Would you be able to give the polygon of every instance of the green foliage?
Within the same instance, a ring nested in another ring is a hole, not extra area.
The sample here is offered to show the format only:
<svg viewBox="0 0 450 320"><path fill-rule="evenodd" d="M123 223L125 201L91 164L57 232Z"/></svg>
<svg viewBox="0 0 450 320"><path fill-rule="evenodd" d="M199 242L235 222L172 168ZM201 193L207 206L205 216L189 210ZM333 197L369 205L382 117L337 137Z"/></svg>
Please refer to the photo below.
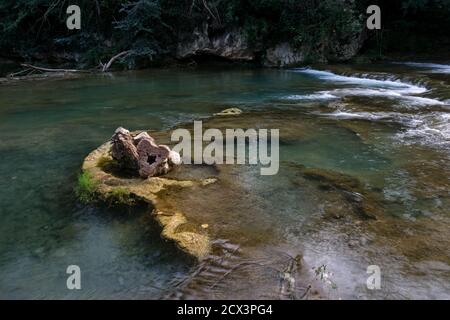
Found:
<svg viewBox="0 0 450 320"><path fill-rule="evenodd" d="M97 201L99 194L97 193L98 183L94 181L91 175L87 172L82 172L78 177L77 185L75 187L75 193L78 199L83 203L89 203ZM115 187L105 196L99 199L113 205L135 205L136 201L129 191L122 187Z"/></svg>
<svg viewBox="0 0 450 320"><path fill-rule="evenodd" d="M322 281L332 289L336 289L338 288L336 283L332 280L333 275L334 274L328 271L327 270L327 265L324 264L320 266L312 269L314 270L316 277L316 279Z"/></svg>
<svg viewBox="0 0 450 320"><path fill-rule="evenodd" d="M387 54L392 53L409 54L413 53L420 56L423 52L425 55L446 54L450 46L450 40L448 30L450 30L450 0L406 0L402 1L380 0L370 3L379 5L382 11L382 29L379 31L374 31L370 32L371 38L366 46L366 50L365 54L371 54L375 52L381 57Z"/></svg>
<svg viewBox="0 0 450 320"><path fill-rule="evenodd" d="M123 47L127 47L130 51L127 57L128 68L134 68L136 59L143 57L152 60L157 55L168 52L163 47L163 39L162 34L166 33L169 28L163 21L161 15L160 0L137 0L139 1L127 2L123 4L119 12L124 15L123 18L115 23L115 28L119 31L122 36L121 41Z"/></svg>
<svg viewBox="0 0 450 320"><path fill-rule="evenodd" d="M326 50L330 41L338 41L345 44L363 29L363 20L362 16L356 9L354 4L343 5L342 1L330 0L324 0L322 1L311 1L316 3L307 6L299 7L293 4L292 8L284 13L283 20L287 22L285 29L293 45L297 47L302 46L320 48L321 51Z"/></svg>
<svg viewBox="0 0 450 320"><path fill-rule="evenodd" d="M305 0L301 1L295 0L232 0L218 2L222 25L226 28L241 27L250 43L257 44L264 49L284 41L289 42L295 47L312 50L325 55L331 41L349 42L355 34L359 34L363 27L363 17L356 2L339 0Z"/></svg>
<svg viewBox="0 0 450 320"><path fill-rule="evenodd" d="M95 194L97 189L97 183L92 179L91 175L87 172L82 172L78 177L78 182L75 188L75 192L77 196L81 202L86 203L92 202L95 198Z"/></svg>
<svg viewBox="0 0 450 320"><path fill-rule="evenodd" d="M42 60L43 56L48 58L48 62L52 62L55 53L60 52L72 53L73 55L81 53L81 63L90 64L85 59L87 50L95 50L101 53L106 48L105 41L112 38L114 16L120 7L120 0L101 1L83 0L76 0L69 2L80 6L82 18L82 27L80 31L71 31L66 28L66 21L67 17L66 10L69 5L67 1L55 0L1 0L0 5L0 48L5 55L12 57L19 57L28 60ZM79 60L73 56L72 60ZM100 62L96 61L95 66Z"/></svg>
<svg viewBox="0 0 450 320"><path fill-rule="evenodd" d="M126 49L130 53L117 62L127 68L133 68L145 65L175 52L178 39L185 34L192 34L195 28L202 29L207 23L209 35L237 28L243 30L249 42L262 51L267 48L283 41L289 41L293 46L324 55L333 48L333 42L347 43L364 28L367 5L377 4L382 8L383 44L380 40L378 46L396 45L406 37L412 39L416 34L439 38L447 38L450 27L450 0L407 0L403 1L381 0L184 0L74 0L69 2L80 6L82 17L82 30L67 30L66 24L68 0L0 0L0 50L4 56L29 60L45 60L49 63L69 63L94 67ZM425 45L421 42L411 40L410 42Z"/></svg>
<svg viewBox="0 0 450 320"><path fill-rule="evenodd" d="M119 12L124 13L125 17L116 23L116 27L132 38L141 33L145 33L153 36L157 25L163 24L161 17L161 10L158 0L139 0L137 1L123 4Z"/></svg>

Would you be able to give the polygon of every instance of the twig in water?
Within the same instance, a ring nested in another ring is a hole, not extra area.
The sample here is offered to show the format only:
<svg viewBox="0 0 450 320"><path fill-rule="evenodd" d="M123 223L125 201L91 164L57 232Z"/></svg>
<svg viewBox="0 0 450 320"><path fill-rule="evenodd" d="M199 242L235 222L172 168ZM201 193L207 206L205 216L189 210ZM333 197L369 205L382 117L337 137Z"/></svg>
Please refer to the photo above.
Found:
<svg viewBox="0 0 450 320"><path fill-rule="evenodd" d="M28 64L21 64L23 67L40 71L47 72L55 72L74 73L89 73L91 72L86 70L70 69L56 69L40 67Z"/></svg>

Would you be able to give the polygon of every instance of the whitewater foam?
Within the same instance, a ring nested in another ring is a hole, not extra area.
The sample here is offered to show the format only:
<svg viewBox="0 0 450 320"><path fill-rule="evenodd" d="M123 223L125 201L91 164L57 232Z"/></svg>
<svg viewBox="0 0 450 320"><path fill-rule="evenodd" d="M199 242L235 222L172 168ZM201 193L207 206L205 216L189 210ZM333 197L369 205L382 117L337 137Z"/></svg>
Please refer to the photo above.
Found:
<svg viewBox="0 0 450 320"><path fill-rule="evenodd" d="M319 93L304 95L290 95L284 98L284 99L291 100L330 100L340 98L327 92L319 92Z"/></svg>
<svg viewBox="0 0 450 320"><path fill-rule="evenodd" d="M431 145L450 150L450 114L446 113L434 113L421 117L420 121L414 123L410 123L410 127L404 131L397 134L398 138L405 143L410 144L418 142L419 143L430 146Z"/></svg>
<svg viewBox="0 0 450 320"><path fill-rule="evenodd" d="M450 65L439 64L433 63L428 63L408 62L395 62L395 64L401 64L413 67L420 68L429 69L428 71L432 73L450 73Z"/></svg>
<svg viewBox="0 0 450 320"><path fill-rule="evenodd" d="M361 119L374 120L391 119L392 115L388 113L381 113L359 112L353 112L341 111L339 110L331 113L327 113L321 114L326 116L344 119Z"/></svg>
<svg viewBox="0 0 450 320"><path fill-rule="evenodd" d="M340 75L327 71L322 71L313 69L305 68L292 69L293 72L303 73L315 76L323 80L328 81L339 82L347 84L351 84L362 85L370 87L391 88L400 88L407 89L411 93L422 93L427 91L427 89L422 87L407 83L396 80L382 80L349 76Z"/></svg>
<svg viewBox="0 0 450 320"><path fill-rule="evenodd" d="M399 141L406 144L413 144L417 143L423 145L439 147L450 151L450 114L446 113L416 114L405 114L393 112L352 112L340 109L331 113L322 113L319 115L335 118L349 120L353 119L375 121L383 121L399 123L404 126L403 130L395 135L394 138Z"/></svg>
<svg viewBox="0 0 450 320"><path fill-rule="evenodd" d="M324 91L320 91L316 93L305 96L293 95L286 98L291 99L301 100L316 99L326 99L341 98L347 96L366 96L385 97L400 100L402 106L417 106L440 105L447 103L436 99L416 96L428 92L427 88L413 84L399 81L400 80L382 80L349 76L338 75L328 71L323 71L306 68L301 69L294 69L291 71L312 75L322 80L356 85L355 87L347 88L339 88L332 90Z"/></svg>
<svg viewBox="0 0 450 320"><path fill-rule="evenodd" d="M311 75L325 81L349 85L345 87L338 87L332 90L320 91L307 95L292 95L287 98L298 100L343 98L348 96L381 97L395 101L391 107L403 107L407 108L425 106L440 106L442 111L436 112L420 112L420 109L414 108L414 112L364 112L345 109L345 104L338 104L338 110L328 113L314 112L319 115L341 119L363 119L371 121L383 121L399 123L404 129L394 137L405 143L417 143L441 147L450 150L450 114L444 111L450 106L449 100L441 101L433 98L417 96L428 91L425 87L392 79L384 80L338 75L328 71L322 71L309 69L296 69L292 71ZM432 64L424 64L410 63L416 66L445 70L449 66Z"/></svg>
<svg viewBox="0 0 450 320"><path fill-rule="evenodd" d="M421 97L410 95L409 94L413 91L409 90L400 90L378 89L373 89L354 88L350 89L337 89L330 91L326 92L339 97L350 96L357 96L384 97L393 99L404 100L402 105L411 106L416 106L439 105L444 105L445 103L437 99Z"/></svg>

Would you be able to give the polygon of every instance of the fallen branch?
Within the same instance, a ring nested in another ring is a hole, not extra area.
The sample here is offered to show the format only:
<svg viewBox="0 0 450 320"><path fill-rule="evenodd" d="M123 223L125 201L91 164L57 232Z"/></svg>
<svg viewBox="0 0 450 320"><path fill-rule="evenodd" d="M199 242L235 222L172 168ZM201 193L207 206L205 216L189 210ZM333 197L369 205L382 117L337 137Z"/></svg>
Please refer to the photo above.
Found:
<svg viewBox="0 0 450 320"><path fill-rule="evenodd" d="M35 66L28 64L21 64L21 66L27 68L45 72L55 72L74 73L89 73L91 72L86 70L70 69L56 69L40 67Z"/></svg>
<svg viewBox="0 0 450 320"><path fill-rule="evenodd" d="M33 72L33 70L29 68L16 72L11 73L7 75L7 77L12 78L23 74L29 72L27 73Z"/></svg>
<svg viewBox="0 0 450 320"><path fill-rule="evenodd" d="M20 75L24 74L29 75L36 71L43 73L91 73L96 71L94 70L70 69L64 69L58 68L58 69L42 67L24 63L22 63L21 66L26 69L16 72L12 73L7 76L9 78L13 78ZM104 65L104 64L100 63L101 72L106 72L111 66L115 60L128 54L131 51L123 51L116 55L111 58L108 63Z"/></svg>
<svg viewBox="0 0 450 320"><path fill-rule="evenodd" d="M131 51L124 51L112 57L106 65L103 65L102 72L106 72L110 67L115 60L129 53Z"/></svg>
<svg viewBox="0 0 450 320"><path fill-rule="evenodd" d="M270 264L266 264L255 262L243 262L236 265L229 270L224 274L214 283L210 286L210 289L212 289L216 287L221 282L229 275L233 272L239 269L239 268L253 265L254 266L264 267L280 273L280 270L270 266Z"/></svg>

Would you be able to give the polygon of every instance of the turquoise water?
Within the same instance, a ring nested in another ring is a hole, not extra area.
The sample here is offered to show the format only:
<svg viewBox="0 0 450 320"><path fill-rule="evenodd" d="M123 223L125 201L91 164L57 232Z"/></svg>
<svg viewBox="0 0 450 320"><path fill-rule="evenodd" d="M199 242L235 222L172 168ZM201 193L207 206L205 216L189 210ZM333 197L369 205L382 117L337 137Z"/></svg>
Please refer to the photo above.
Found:
<svg viewBox="0 0 450 320"><path fill-rule="evenodd" d="M444 73L437 73L414 66L395 65L372 67L329 67L327 71L238 69L155 70L32 82L19 82L0 86L0 189L0 298L111 298L154 299L166 297L174 290L174 280L188 276L197 267L195 262L181 254L173 245L161 240L158 228L148 217L146 208L125 209L87 205L78 202L73 191L83 158L93 149L107 140L119 125L134 130L145 129L162 130L197 119L205 118L228 107L238 107L247 112L292 112L285 128L281 125L280 175L272 178L257 178L253 169L240 173L239 183L257 196L262 228L273 223L275 239L283 239L283 246L303 248L305 259L312 266L325 263L333 267L341 290L330 298L370 298L433 297L448 298L448 252L417 260L401 255L402 266L395 267L389 276L402 283L397 296L391 292L378 295L363 290L365 266L370 254L384 256L397 236L357 251L358 259L347 249L341 249L342 230L309 223L308 217L315 215L323 199L321 193L292 179L288 163L333 170L359 178L364 184L381 191L387 202L384 212L388 216L399 216L399 229L444 231L448 239L448 167L442 164L448 161L450 78ZM422 182L432 190L439 189L441 193L433 196L417 194L417 179L429 169L404 169L425 162L440 167L441 182ZM66 289L66 267L72 264L79 265L82 271L82 290L72 291ZM426 274L420 279L403 267L416 265ZM433 227L419 219L407 226L412 216L416 220L427 213L433 217ZM210 293L209 297L227 297L232 291L219 293ZM355 270L362 273L358 278L362 283L355 288ZM381 263L391 267L393 261L385 258ZM430 246L443 239L430 237ZM368 237L382 229L365 231ZM283 139L284 129L293 128ZM191 297L197 297L195 287Z"/></svg>

